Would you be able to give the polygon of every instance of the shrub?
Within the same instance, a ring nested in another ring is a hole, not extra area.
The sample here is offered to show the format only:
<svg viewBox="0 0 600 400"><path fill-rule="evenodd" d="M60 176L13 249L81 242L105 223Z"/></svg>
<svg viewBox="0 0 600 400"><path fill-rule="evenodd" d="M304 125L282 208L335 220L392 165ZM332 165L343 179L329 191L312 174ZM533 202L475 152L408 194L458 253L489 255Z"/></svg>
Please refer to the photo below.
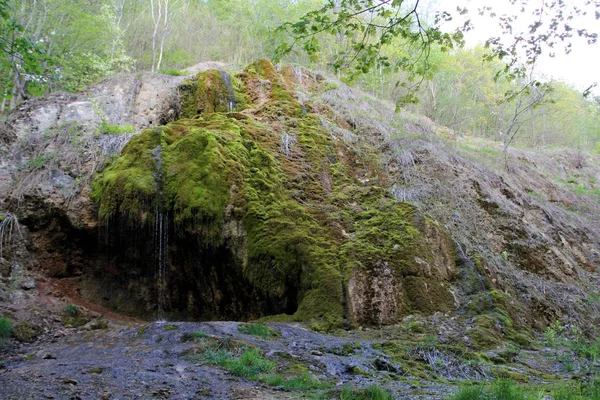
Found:
<svg viewBox="0 0 600 400"><path fill-rule="evenodd" d="M65 314L70 317L76 317L80 315L80 311L78 307L76 305L72 304L67 304L65 308Z"/></svg>
<svg viewBox="0 0 600 400"><path fill-rule="evenodd" d="M41 331L41 329L37 326L25 321L21 321L13 326L12 333L13 337L20 342L32 342L37 338Z"/></svg>

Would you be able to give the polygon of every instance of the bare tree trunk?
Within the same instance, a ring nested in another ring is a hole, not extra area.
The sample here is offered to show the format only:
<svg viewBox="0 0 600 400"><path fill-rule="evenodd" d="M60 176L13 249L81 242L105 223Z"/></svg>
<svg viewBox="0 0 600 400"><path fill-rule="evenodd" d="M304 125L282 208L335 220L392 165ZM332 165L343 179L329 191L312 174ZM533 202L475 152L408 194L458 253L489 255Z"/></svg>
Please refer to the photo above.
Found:
<svg viewBox="0 0 600 400"><path fill-rule="evenodd" d="M151 10L154 27L152 39L152 63L151 70L153 74L155 72L156 60L156 50L158 30L160 22L162 15L162 0L154 0L150 0L151 4ZM158 7L155 7L155 1L156 1Z"/></svg>
<svg viewBox="0 0 600 400"><path fill-rule="evenodd" d="M165 38L166 38L169 27L169 0L163 0L165 1L164 8L164 20L160 46L159 56L156 68L157 71L160 70L161 65L163 56Z"/></svg>

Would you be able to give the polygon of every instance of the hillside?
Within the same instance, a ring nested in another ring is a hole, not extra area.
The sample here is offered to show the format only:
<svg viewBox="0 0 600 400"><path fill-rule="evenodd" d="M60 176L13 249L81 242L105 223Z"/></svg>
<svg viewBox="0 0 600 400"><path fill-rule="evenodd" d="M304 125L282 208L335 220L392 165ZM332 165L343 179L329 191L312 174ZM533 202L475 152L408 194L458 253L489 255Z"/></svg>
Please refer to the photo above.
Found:
<svg viewBox="0 0 600 400"><path fill-rule="evenodd" d="M510 171L505 170L501 144L462 135L381 101L316 72L260 60L237 72L219 63L200 64L181 77L162 75L124 75L109 79L78 95L57 94L27 102L12 113L0 132L0 313L31 333L20 345L13 338L7 343L5 368L0 373L15 397L21 384L37 399L40 386L20 380L17 374L38 369L45 352L64 354L71 369L79 360L59 346L66 331L65 346L79 349L103 339L118 346L149 346L162 351L197 355L226 336L246 341L227 348L235 357L246 345L255 346L281 367L286 377L302 372L327 385L306 390L339 399L338 384L350 387L386 386L399 398L445 398L462 381L506 377L548 389L572 379L584 382L595 374L598 354L591 354L600 321L600 224L599 157L562 148L536 152L516 148L509 151ZM281 333L286 345L253 341L238 333L236 322L200 324L186 321L257 321ZM98 383L78 375L68 387L82 398L91 398ZM263 380L262 389L249 389L235 398L283 398ZM296 336L304 343L297 364L283 355ZM194 337L192 349L178 343L180 332L206 331L210 338ZM202 398L230 398L228 394L214 391L221 383L215 378ZM104 319L110 320L108 331L83 333L72 326L105 326ZM151 378L137 376L131 398L147 396L141 382ZM69 392L59 383L47 389L59 398ZM187 390L175 383L168 391L175 398ZM139 327L142 344L129 341ZM116 396L120 387L104 381ZM160 319L172 323L141 325ZM555 352L566 355L563 359L552 358ZM306 394L290 390L290 397Z"/></svg>

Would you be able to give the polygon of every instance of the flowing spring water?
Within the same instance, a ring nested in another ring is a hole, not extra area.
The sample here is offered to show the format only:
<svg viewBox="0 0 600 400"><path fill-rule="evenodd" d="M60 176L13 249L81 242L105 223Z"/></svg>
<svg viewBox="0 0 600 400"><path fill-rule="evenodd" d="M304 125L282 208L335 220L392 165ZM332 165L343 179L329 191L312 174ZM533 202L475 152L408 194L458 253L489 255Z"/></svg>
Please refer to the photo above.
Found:
<svg viewBox="0 0 600 400"><path fill-rule="evenodd" d="M157 317L159 321L164 320L167 297L167 285L168 281L167 276L168 244L168 233L169 223L168 216L165 212L165 205L163 188L162 153L162 144L160 141L159 144L152 152L154 161L156 166L155 181L157 185L157 201L155 205L154 216L154 230L153 234L154 248L154 258L156 265L156 270L155 274L157 294ZM160 128L155 131L160 140L161 131Z"/></svg>
<svg viewBox="0 0 600 400"><path fill-rule="evenodd" d="M154 256L156 261L156 276L157 298L157 317L159 321L166 319L164 313L166 303L167 275L166 267L167 263L168 233L168 216L157 206L155 209L155 225L154 234L155 252Z"/></svg>
<svg viewBox="0 0 600 400"><path fill-rule="evenodd" d="M234 90L232 84L230 75L225 71L220 70L219 72L223 82L227 88L228 94L227 100L228 106L228 112L232 112L235 110L236 104L236 99Z"/></svg>

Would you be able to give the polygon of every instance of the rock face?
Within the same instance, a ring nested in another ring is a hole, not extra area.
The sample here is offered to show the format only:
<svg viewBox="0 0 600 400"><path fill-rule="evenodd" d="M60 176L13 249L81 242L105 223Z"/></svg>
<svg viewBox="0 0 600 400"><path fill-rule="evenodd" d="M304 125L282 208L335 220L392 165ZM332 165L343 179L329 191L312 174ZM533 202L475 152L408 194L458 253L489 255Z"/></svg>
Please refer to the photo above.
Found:
<svg viewBox="0 0 600 400"><path fill-rule="evenodd" d="M316 329L351 324L388 326L411 314L451 313L472 326L472 340L516 335L569 315L574 325L598 316L598 304L582 301L595 290L600 252L597 217L589 221L561 207L568 203L597 216L598 206L541 177L552 164L550 156L540 156L536 167L532 161L520 162L510 174L500 175L465 157L470 155L441 136L448 132L426 120L407 114L395 114L389 106L301 68L277 67L263 59L236 73L200 67L194 77L124 76L108 81L79 96L58 95L27 104L11 116L3 134L0 185L1 206L14 212L29 230L37 268L56 278L78 277L77 289L81 296L122 313L148 318L159 316L180 319L249 319L276 315L279 320L311 321ZM586 176L599 173L593 163L577 170ZM530 153L514 151L513 157L528 160Z"/></svg>

